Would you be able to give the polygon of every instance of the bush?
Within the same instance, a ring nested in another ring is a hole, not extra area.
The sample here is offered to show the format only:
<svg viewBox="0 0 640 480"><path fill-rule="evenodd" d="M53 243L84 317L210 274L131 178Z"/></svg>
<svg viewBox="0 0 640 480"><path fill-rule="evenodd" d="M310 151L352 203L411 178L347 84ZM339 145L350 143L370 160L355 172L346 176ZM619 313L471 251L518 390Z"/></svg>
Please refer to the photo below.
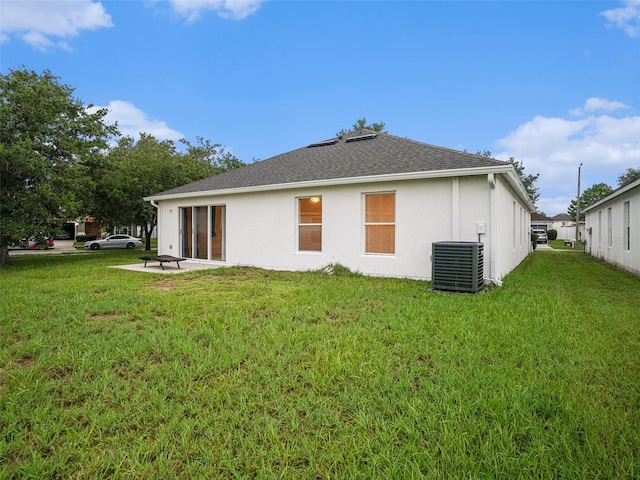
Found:
<svg viewBox="0 0 640 480"><path fill-rule="evenodd" d="M539 237L539 235L533 232L531 234L531 240L533 247L534 251L537 247L537 241Z"/></svg>
<svg viewBox="0 0 640 480"><path fill-rule="evenodd" d="M558 235L558 234L557 230L553 229L548 229L547 232L548 240L556 240Z"/></svg>
<svg viewBox="0 0 640 480"><path fill-rule="evenodd" d="M337 276L362 276L357 272L352 272L349 268L338 263L328 264L320 271L325 274Z"/></svg>
<svg viewBox="0 0 640 480"><path fill-rule="evenodd" d="M83 242L95 240L97 239L97 235L93 234L89 234L87 235L78 235L76 238L76 242Z"/></svg>

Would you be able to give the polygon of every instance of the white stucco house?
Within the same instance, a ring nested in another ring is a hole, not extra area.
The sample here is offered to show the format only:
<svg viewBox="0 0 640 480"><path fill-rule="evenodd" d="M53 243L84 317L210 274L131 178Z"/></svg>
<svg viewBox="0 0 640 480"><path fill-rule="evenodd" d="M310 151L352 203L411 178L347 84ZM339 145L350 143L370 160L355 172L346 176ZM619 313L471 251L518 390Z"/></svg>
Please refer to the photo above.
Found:
<svg viewBox="0 0 640 480"><path fill-rule="evenodd" d="M626 270L636 275L640 275L640 178L616 190L609 195L589 206L584 211L585 215L586 229L587 250L590 254Z"/></svg>
<svg viewBox="0 0 640 480"><path fill-rule="evenodd" d="M269 269L300 271L319 269L336 262L364 275L430 279L432 243L442 241L484 242L484 277L497 283L530 253L530 220L534 207L511 164L490 158L435 146L383 133L362 130L319 142L215 176L146 197L158 210L158 254L178 256L222 266L254 266Z"/></svg>
<svg viewBox="0 0 640 480"><path fill-rule="evenodd" d="M551 228L555 229L558 233L558 240L575 240L576 234L576 228L575 221L572 221L570 216L566 213L562 213L552 217L553 223Z"/></svg>

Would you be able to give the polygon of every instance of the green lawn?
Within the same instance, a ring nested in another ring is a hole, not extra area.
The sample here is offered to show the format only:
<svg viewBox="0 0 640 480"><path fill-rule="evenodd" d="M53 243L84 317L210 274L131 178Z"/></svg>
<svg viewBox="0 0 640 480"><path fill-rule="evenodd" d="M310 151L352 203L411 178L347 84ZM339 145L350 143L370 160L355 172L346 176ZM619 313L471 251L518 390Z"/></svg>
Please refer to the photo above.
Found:
<svg viewBox="0 0 640 480"><path fill-rule="evenodd" d="M550 246L555 249L570 250L574 250L571 246L567 246L564 244L564 240L560 240L556 239L558 240L549 240L548 242L549 246ZM580 242L575 250L576 251L584 252L585 246L582 242Z"/></svg>
<svg viewBox="0 0 640 480"><path fill-rule="evenodd" d="M140 252L120 251L78 255L22 255L0 271L0 478L399 478L640 478L640 280L587 256L538 250L504 280L504 286L476 295L431 293L427 282L316 273L285 273L233 268L166 276L107 268L111 265L136 262Z"/></svg>

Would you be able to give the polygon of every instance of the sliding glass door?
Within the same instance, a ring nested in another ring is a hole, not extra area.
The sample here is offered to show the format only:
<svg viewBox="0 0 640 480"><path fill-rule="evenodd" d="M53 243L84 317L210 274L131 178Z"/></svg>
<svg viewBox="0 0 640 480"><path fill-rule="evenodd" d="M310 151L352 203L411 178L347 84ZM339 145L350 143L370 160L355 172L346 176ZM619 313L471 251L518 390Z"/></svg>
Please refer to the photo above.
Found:
<svg viewBox="0 0 640 480"><path fill-rule="evenodd" d="M220 205L188 207L181 208L181 251L184 258L225 261L225 206Z"/></svg>

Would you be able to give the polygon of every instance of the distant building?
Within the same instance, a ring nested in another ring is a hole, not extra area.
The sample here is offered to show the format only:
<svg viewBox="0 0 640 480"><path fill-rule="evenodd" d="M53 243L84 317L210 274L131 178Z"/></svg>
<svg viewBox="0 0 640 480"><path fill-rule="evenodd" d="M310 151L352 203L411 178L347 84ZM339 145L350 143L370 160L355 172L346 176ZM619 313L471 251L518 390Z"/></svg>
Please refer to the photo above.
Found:
<svg viewBox="0 0 640 480"><path fill-rule="evenodd" d="M616 190L585 209L585 215L587 238L587 252L610 263L640 276L640 179L639 179Z"/></svg>
<svg viewBox="0 0 640 480"><path fill-rule="evenodd" d="M537 213L531 213L531 229L541 229L546 231L552 228L553 223L552 219L544 215Z"/></svg>
<svg viewBox="0 0 640 480"><path fill-rule="evenodd" d="M575 221L572 221L570 215L562 213L550 218L553 220L552 227L554 229L558 232L558 239L563 240L575 240Z"/></svg>

